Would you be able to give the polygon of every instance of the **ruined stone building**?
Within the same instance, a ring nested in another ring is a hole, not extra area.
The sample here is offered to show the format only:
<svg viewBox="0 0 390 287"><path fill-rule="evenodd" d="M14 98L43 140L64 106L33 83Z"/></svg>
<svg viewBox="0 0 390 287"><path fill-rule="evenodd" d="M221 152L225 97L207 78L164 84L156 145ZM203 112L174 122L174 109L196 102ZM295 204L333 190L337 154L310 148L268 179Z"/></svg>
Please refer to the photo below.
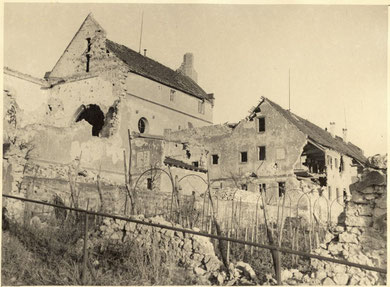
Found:
<svg viewBox="0 0 390 287"><path fill-rule="evenodd" d="M129 154L128 130L133 134L143 135L142 140L137 135L133 140L136 151L137 140L141 145L149 138L161 136L167 131L212 125L214 100L213 94L208 94L196 83L197 75L193 65L194 59L191 53L186 54L182 65L175 71L131 49L107 39L105 30L89 14L51 71L46 73L42 80L5 68L4 82L6 95L18 106L17 121L17 128L28 131L28 141L34 143L33 159L41 164L48 163L66 164L81 156L81 161L84 168L101 172L116 181L123 181L123 149ZM152 151L145 151L142 156L135 154L132 163L134 171L161 163L164 165L165 156L155 157Z"/></svg>
<svg viewBox="0 0 390 287"><path fill-rule="evenodd" d="M299 188L301 180L311 181L322 187L322 192L326 192L326 197L330 200L337 199L342 204L344 194L348 195L349 185L357 180L358 169L364 165L366 160L361 149L346 140L348 130L344 129L344 139L334 135L333 131L329 132L283 108L266 98L262 98L259 104L251 110L247 117L236 124L215 125L167 133L167 139L191 143L200 143L208 153L208 165L209 176L215 190L234 186L254 192L265 191L268 197L276 197L286 191L293 190Z"/></svg>

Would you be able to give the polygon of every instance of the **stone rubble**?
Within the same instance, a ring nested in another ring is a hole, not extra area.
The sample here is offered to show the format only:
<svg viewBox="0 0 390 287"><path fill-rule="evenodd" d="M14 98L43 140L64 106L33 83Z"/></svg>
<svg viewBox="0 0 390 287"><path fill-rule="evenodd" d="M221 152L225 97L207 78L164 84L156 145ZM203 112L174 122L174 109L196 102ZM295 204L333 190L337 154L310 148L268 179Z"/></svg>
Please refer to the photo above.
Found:
<svg viewBox="0 0 390 287"><path fill-rule="evenodd" d="M215 254L214 247L209 238L176 231L118 220L105 218L100 228L99 232L91 237L91 243L90 247L95 246L102 242L102 239L107 242L120 244L127 241L137 241L142 248L149 249L154 245L162 251L182 265L191 269L194 274L205 279L214 284L223 285L254 285L257 281L256 274L249 264L241 261L234 264L230 262L229 271L229 275L225 272L222 263ZM161 217L156 217L145 219L143 215L140 215L131 217L138 220L143 220L147 222L183 228L179 225L170 223ZM79 244L81 247L83 239L81 239ZM104 243L100 248L104 248Z"/></svg>

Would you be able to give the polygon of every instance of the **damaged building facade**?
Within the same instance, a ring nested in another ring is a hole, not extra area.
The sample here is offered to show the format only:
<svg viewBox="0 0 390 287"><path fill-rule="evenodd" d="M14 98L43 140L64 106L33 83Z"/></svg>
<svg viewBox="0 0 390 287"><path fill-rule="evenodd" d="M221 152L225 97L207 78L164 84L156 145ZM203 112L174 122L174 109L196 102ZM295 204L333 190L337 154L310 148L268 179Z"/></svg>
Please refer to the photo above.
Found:
<svg viewBox="0 0 390 287"><path fill-rule="evenodd" d="M303 181L314 183L329 201L336 200L342 204L349 193L349 185L357 180L359 169L363 167L366 160L361 149L347 141L345 128L343 139L284 109L267 98L262 98L259 104L251 110L249 116L235 124L214 125L187 130L172 132L166 135L168 139L191 143L200 143L208 153L208 164L209 176L215 191L228 187L235 187L254 192L264 191L268 199L276 198L285 192L301 189Z"/></svg>
<svg viewBox="0 0 390 287"><path fill-rule="evenodd" d="M90 14L85 20L51 71L46 73L42 80L5 68L4 71L5 95L19 106L17 129L27 128L26 141L33 143L34 149L30 158L40 164L66 164L80 157L83 168L99 173L115 182L123 182L123 167L124 149L129 156L129 134L135 148L132 153L131 168L139 175L143 169L158 165L166 167L170 164L165 162L166 152L160 152L165 147L170 151L169 144L159 141L158 156L148 151L138 153L137 146L147 150L153 137L161 137L166 131L212 125L214 100L213 94L208 94L196 83L197 74L193 66L193 55L189 53L184 56L183 62L179 69L175 71L159 63L124 46L107 39L105 31ZM4 135L4 142L9 141L8 136ZM190 162L199 161L192 158Z"/></svg>
<svg viewBox="0 0 390 287"><path fill-rule="evenodd" d="M349 192L349 185L356 181L360 167L364 165L366 159L360 149L347 141L346 133L343 139L282 108L264 97L246 118L235 124L213 125L214 94L207 94L197 83L197 74L193 66L194 59L192 54L185 54L180 68L175 71L141 54L107 39L105 31L94 19L89 14L51 71L46 73L43 79L38 79L7 68L4 69L4 127L3 140L5 144L20 142L33 144L28 156L28 161L44 170L50 170L54 166L64 167L75 162L84 170L116 184L123 184L127 171L133 187L145 190L171 192L173 184L184 194L205 193L209 180L214 192L232 187L255 192L264 192L268 199L277 198L283 193L302 189L303 183L315 184L319 191L330 201L337 200L341 205ZM15 171L16 165L6 158L2 173L8 175ZM6 190L16 190L21 180L14 177ZM17 168L24 174L23 159ZM55 174L48 177L56 178Z"/></svg>

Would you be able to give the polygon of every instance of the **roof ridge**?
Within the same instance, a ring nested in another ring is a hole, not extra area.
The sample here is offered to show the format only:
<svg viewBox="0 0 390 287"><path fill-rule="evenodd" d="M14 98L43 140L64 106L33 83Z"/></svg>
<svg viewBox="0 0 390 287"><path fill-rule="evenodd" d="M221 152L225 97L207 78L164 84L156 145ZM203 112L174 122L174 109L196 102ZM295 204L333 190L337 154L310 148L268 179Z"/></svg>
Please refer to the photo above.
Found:
<svg viewBox="0 0 390 287"><path fill-rule="evenodd" d="M264 97L265 100L281 113L283 117L296 127L303 133L314 141L324 146L335 150L339 152L347 155L363 163L365 163L367 159L362 153L362 149L352 143L338 140L332 136L329 132L320 127L314 123L295 114L290 111L284 109L279 105L269 99ZM294 119L293 116L297 118L298 119Z"/></svg>
<svg viewBox="0 0 390 287"><path fill-rule="evenodd" d="M110 50L128 66L132 72L151 79L178 90L204 100L212 100L212 96L208 94L194 81L189 77L180 73L165 65L151 58L147 57L124 45L115 42L107 38L106 39L106 44L108 44L108 49ZM138 62L143 61L143 64Z"/></svg>

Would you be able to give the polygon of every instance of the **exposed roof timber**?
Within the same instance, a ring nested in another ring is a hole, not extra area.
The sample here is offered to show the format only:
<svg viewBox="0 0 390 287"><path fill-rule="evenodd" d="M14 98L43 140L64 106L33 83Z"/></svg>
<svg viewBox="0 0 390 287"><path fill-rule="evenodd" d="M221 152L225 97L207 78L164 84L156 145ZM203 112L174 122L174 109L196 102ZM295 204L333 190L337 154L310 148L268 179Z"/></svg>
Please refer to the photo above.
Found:
<svg viewBox="0 0 390 287"><path fill-rule="evenodd" d="M325 150L325 148L319 144L315 142L309 138L308 137L307 142L313 145L319 149L324 152Z"/></svg>

